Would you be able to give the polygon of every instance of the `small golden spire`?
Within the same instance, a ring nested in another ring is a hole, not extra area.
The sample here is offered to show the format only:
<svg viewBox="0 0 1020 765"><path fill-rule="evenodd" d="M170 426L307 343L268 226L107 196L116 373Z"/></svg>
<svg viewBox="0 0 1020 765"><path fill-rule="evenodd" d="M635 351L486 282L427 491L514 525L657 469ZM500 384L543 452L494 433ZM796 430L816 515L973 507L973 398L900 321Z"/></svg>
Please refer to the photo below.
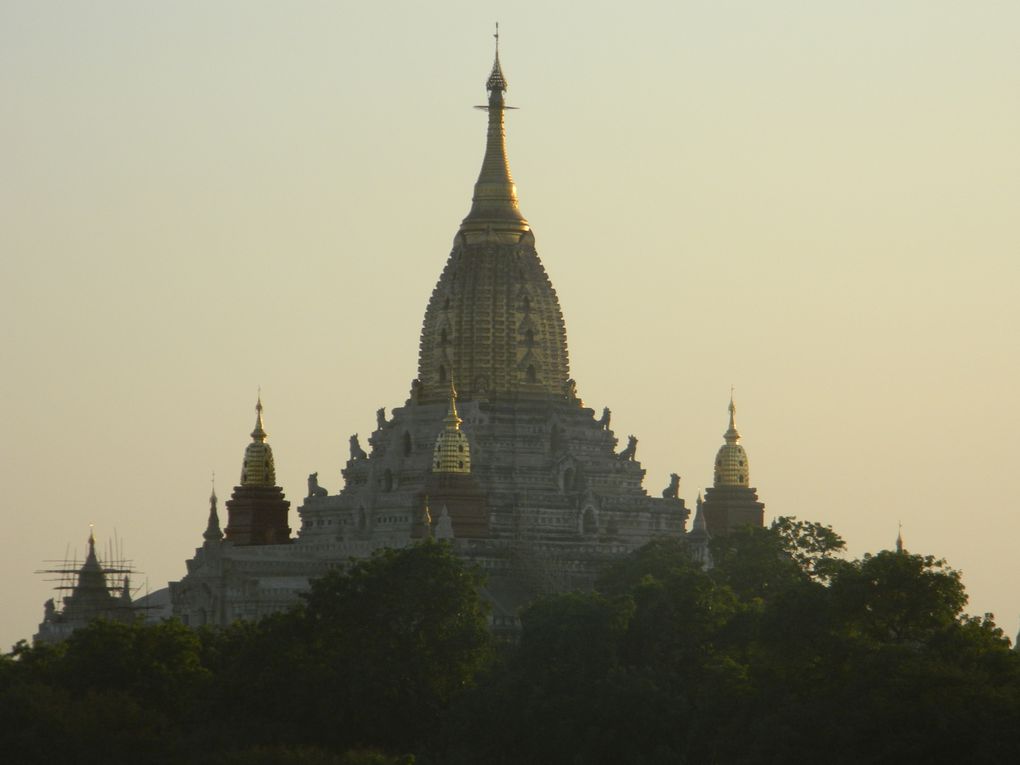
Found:
<svg viewBox="0 0 1020 765"><path fill-rule="evenodd" d="M448 413L444 421L448 430L459 430L462 421L459 417L456 407L456 401L458 397L451 374L449 393L449 406Z"/></svg>
<svg viewBox="0 0 1020 765"><path fill-rule="evenodd" d="M741 437L735 426L735 406L732 385L729 406L729 421L728 428L724 435L725 444L717 452L714 475L714 483L715 487L726 486L749 486L749 472L746 452L738 442Z"/></svg>
<svg viewBox="0 0 1020 765"><path fill-rule="evenodd" d="M898 522L898 532L896 540L896 552L900 554L904 553L904 543L902 535L902 522Z"/></svg>
<svg viewBox="0 0 1020 765"><path fill-rule="evenodd" d="M257 414L255 427L251 434L252 442L247 446L242 467L241 485L275 486L275 467L271 448L267 442L267 434L264 428L262 415L263 407L259 391L256 407Z"/></svg>
<svg viewBox="0 0 1020 765"><path fill-rule="evenodd" d="M449 405L448 412L443 421L444 425L437 438L434 446L432 471L436 473L470 473L470 447L467 437L460 427L463 421L459 416L456 406L457 392L451 379L449 393Z"/></svg>
<svg viewBox="0 0 1020 765"><path fill-rule="evenodd" d="M262 416L263 406L261 402L260 388L259 390L256 407L257 415L255 427L251 434L253 441L265 443L268 435L264 429Z"/></svg>
<svg viewBox="0 0 1020 765"><path fill-rule="evenodd" d="M728 408L729 412L729 422L728 429L724 435L725 440L729 444L734 444L740 439L740 435L735 426L735 413L736 409L734 401L734 388L731 384L731 395Z"/></svg>

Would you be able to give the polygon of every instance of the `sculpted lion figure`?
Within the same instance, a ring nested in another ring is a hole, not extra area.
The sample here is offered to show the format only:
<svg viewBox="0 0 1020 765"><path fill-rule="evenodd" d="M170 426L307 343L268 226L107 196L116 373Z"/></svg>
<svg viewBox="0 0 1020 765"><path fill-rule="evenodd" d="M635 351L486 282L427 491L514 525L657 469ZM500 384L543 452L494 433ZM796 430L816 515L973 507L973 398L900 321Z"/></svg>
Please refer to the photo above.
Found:
<svg viewBox="0 0 1020 765"><path fill-rule="evenodd" d="M623 451L619 453L618 458L623 461L634 460L635 458L638 440L635 436L631 435L628 438L628 445Z"/></svg>
<svg viewBox="0 0 1020 765"><path fill-rule="evenodd" d="M608 407L604 407L603 412L601 418L597 421L597 425L603 430L609 430L610 424L611 415L611 411Z"/></svg>
<svg viewBox="0 0 1020 765"><path fill-rule="evenodd" d="M328 496L328 490L318 485L317 472L309 475L308 478L308 497L313 497Z"/></svg>
<svg viewBox="0 0 1020 765"><path fill-rule="evenodd" d="M677 499L678 497L680 477L677 473L671 473L669 485L662 491L662 498Z"/></svg>
<svg viewBox="0 0 1020 765"><path fill-rule="evenodd" d="M368 455L360 446L358 434L355 434L350 437L350 459L352 460L367 459Z"/></svg>

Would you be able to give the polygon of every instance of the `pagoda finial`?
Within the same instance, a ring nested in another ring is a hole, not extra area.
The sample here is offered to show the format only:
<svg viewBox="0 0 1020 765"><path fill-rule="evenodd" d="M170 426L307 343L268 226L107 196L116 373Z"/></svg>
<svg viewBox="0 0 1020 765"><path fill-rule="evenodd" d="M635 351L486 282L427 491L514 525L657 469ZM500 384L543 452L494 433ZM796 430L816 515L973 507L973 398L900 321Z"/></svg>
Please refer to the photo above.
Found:
<svg viewBox="0 0 1020 765"><path fill-rule="evenodd" d="M90 523L90 531L87 543L87 553L85 561L82 569L99 570L99 562L96 554L94 530L94 525Z"/></svg>
<svg viewBox="0 0 1020 765"><path fill-rule="evenodd" d="M505 77L502 73L499 56L499 25L497 21L495 26L496 30L494 35L495 41L495 53L493 66L489 77L487 81L487 91L501 93L507 91L507 83ZM500 94L500 105L502 105L502 97Z"/></svg>
<svg viewBox="0 0 1020 765"><path fill-rule="evenodd" d="M731 385L731 395L728 408L729 414L729 422L728 429L724 436L727 443L735 443L740 437L735 425L735 413L736 409L734 399L734 386Z"/></svg>
<svg viewBox="0 0 1020 765"><path fill-rule="evenodd" d="M251 434L253 441L265 443L267 437L267 433L264 429L262 413L263 409L263 406L261 402L261 389L259 386L256 408L257 415L255 427Z"/></svg>
<svg viewBox="0 0 1020 765"><path fill-rule="evenodd" d="M692 527L692 531L697 532L700 534L707 534L707 525L703 508L703 503L700 492L699 493L696 509L696 512Z"/></svg>
<svg viewBox="0 0 1020 765"><path fill-rule="evenodd" d="M898 532L896 540L896 552L900 554L904 553L904 543L902 533L902 522L898 522Z"/></svg>
<svg viewBox="0 0 1020 765"><path fill-rule="evenodd" d="M499 32L497 23L494 60L486 85L488 96L488 105L476 107L488 111L488 126L486 147L481 169L475 186L471 210L460 226L462 231L483 232L488 236L505 237L514 242L530 228L520 211L515 188L508 164L505 145L504 111L510 107L505 105L504 94L508 86L502 70L499 54Z"/></svg>

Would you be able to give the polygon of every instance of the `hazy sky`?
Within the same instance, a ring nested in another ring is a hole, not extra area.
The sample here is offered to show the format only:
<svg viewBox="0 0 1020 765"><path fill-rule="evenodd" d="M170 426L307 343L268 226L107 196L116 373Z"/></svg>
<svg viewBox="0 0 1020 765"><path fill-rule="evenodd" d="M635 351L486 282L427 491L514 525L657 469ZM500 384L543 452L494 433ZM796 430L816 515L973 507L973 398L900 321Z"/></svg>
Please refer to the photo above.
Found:
<svg viewBox="0 0 1020 765"><path fill-rule="evenodd" d="M492 56L492 23L501 20L502 59L509 84L508 149L521 203L564 310L574 378L588 406L611 406L617 436L637 435L648 490L657 494L676 470L688 503L707 484L725 426L730 384L736 385L738 424L768 519L782 513L833 525L855 555L891 546L901 520L908 549L944 557L964 572L973 614L991 610L1011 636L1020 612L1018 472L1020 281L1020 2L758 0L643 3L455 2L5 2L0 3L0 413L0 460L5 548L0 558L0 649L34 633L51 586L33 571L84 548L90 522L101 542L116 534L153 591L182 576L205 525L211 471L222 499L238 480L260 384L280 482L296 510L311 471L335 493L351 433L369 434L377 407L403 404L414 376L423 311L469 203L484 144L484 86Z"/></svg>

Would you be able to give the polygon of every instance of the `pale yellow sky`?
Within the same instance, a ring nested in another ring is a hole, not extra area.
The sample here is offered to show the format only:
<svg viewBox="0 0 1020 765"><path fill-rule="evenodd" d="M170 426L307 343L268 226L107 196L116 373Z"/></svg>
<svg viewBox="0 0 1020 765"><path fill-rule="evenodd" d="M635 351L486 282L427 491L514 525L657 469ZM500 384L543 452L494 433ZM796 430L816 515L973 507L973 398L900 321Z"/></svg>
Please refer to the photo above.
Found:
<svg viewBox="0 0 1020 765"><path fill-rule="evenodd" d="M756 2L498 3L10 2L0 4L0 276L3 520L7 544L0 560L0 648L33 633L49 591L35 570L70 547L81 557L90 522L101 540L116 533L153 590L180 576L204 528L210 472L224 498L237 478L259 384L281 483L296 509L310 471L335 492L351 432L369 433L377 407L403 404L415 370L421 318L469 199L484 142L484 118L469 107L483 101L495 19L499 17L510 104L508 148L521 203L564 309L574 377L588 405L612 408L616 435L634 434L653 494L677 471L688 502L707 484L725 425L729 386L736 385L739 425L768 518L782 513L832 524L857 554L891 546L900 520L909 550L943 556L964 572L973 612L993 611L1011 636L1020 614L1020 519L1011 488L1017 473L1020 210L1020 4L1012 2Z"/></svg>

